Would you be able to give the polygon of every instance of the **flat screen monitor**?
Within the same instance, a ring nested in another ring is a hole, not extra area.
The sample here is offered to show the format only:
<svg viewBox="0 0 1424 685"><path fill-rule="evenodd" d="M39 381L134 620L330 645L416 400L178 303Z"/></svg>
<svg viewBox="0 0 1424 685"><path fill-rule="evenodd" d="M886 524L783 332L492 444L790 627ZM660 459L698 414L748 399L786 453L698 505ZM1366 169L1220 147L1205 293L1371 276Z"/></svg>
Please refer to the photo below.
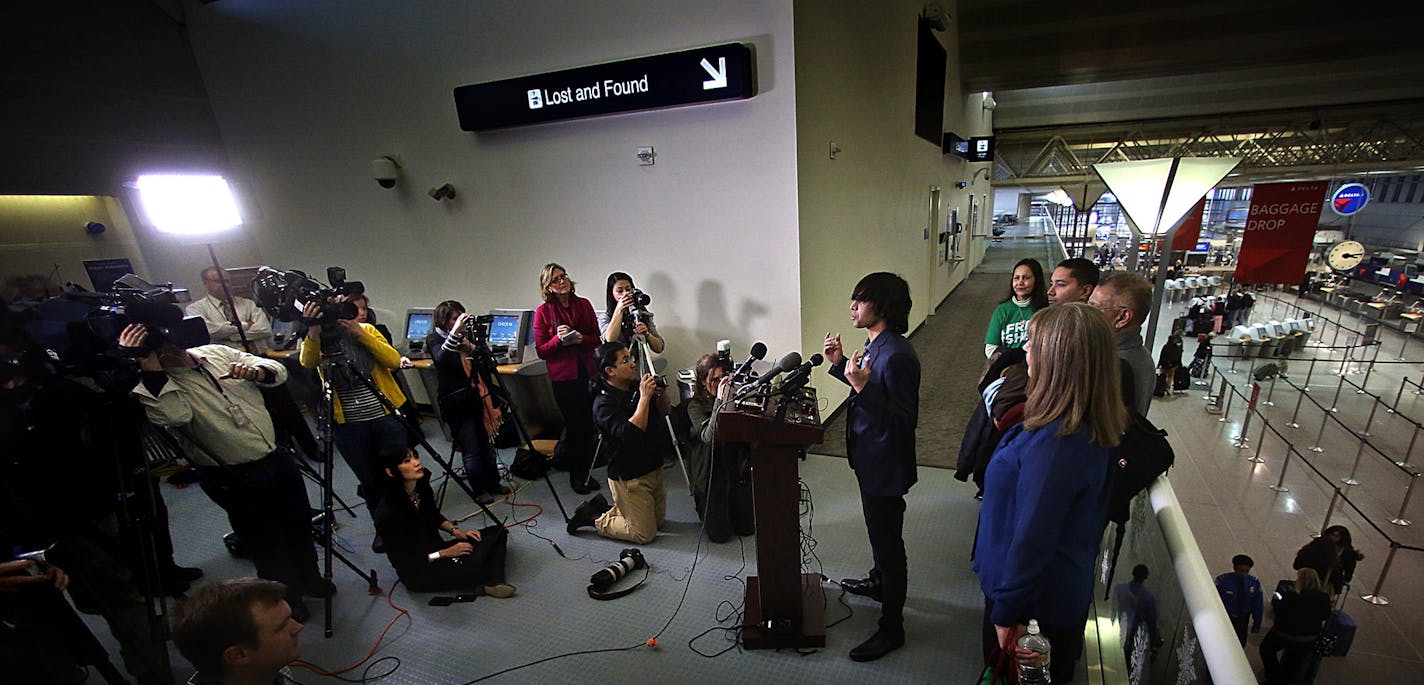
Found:
<svg viewBox="0 0 1424 685"><path fill-rule="evenodd" d="M433 309L427 308L413 308L406 311L405 339L410 340L418 340L423 341L434 328L433 315Z"/></svg>
<svg viewBox="0 0 1424 685"><path fill-rule="evenodd" d="M489 329L489 344L494 345L502 345L507 347L508 352L497 360L501 363L518 364L523 362L525 348L533 345L533 329L532 325L533 309L493 309L488 312L493 317Z"/></svg>

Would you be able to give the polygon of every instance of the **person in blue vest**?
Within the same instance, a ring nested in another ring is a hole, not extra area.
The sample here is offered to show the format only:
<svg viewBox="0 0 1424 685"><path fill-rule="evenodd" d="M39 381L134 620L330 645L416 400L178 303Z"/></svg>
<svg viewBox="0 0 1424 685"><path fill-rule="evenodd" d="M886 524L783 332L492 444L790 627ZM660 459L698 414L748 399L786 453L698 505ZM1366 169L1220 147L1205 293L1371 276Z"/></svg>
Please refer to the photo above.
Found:
<svg viewBox="0 0 1424 685"><path fill-rule="evenodd" d="M1245 646L1247 641L1247 625L1249 620L1251 626L1250 631L1257 634L1260 630L1263 613L1263 600L1261 586L1258 579L1249 573L1255 564L1252 558L1243 554L1238 554L1232 558L1233 572L1222 574L1216 577L1215 584L1241 645Z"/></svg>
<svg viewBox="0 0 1424 685"><path fill-rule="evenodd" d="M852 291L850 313L853 326L866 331L868 339L865 350L846 355L839 334L826 333L823 351L830 375L851 387L846 414L846 436L848 460L857 477L874 566L865 579L845 579L841 584L847 591L879 600L883 606L877 632L849 653L854 661L873 661L904 645L903 609L907 593L907 564L903 533L905 506L904 496L917 480L915 446L921 368L912 344L905 339L912 302L907 281L893 273L879 272L864 276Z"/></svg>

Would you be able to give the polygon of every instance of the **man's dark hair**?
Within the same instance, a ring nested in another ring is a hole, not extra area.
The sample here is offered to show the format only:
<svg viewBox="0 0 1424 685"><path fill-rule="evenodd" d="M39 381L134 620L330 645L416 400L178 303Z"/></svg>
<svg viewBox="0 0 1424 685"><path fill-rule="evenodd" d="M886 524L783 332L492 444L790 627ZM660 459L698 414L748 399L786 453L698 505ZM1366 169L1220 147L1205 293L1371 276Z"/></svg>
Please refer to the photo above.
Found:
<svg viewBox="0 0 1424 685"><path fill-rule="evenodd" d="M1254 562L1252 558L1244 554L1237 554L1232 559L1232 565L1233 567L1244 565L1250 567L1254 567Z"/></svg>
<svg viewBox="0 0 1424 685"><path fill-rule="evenodd" d="M1081 285L1090 285L1096 287L1099 282L1099 269L1092 261L1084 258L1069 258L1058 263L1056 267L1068 269L1074 279Z"/></svg>
<svg viewBox="0 0 1424 685"><path fill-rule="evenodd" d="M853 300L870 303L876 315L885 320L887 327L895 332L903 334L908 332L908 317L912 307L912 300L907 282L898 275L886 272L876 272L863 277L855 287L851 296Z"/></svg>
<svg viewBox="0 0 1424 685"><path fill-rule="evenodd" d="M612 341L601 344L595 351L595 358L600 378L606 378L607 374L606 369L610 367L616 367L618 360L618 351L628 349L623 343L616 341Z"/></svg>
<svg viewBox="0 0 1424 685"><path fill-rule="evenodd" d="M249 577L223 581L202 587L179 605L172 626L173 641L182 655L202 674L210 678L224 673L223 652L230 646L239 645L255 649L259 643L258 629L251 608L258 603L269 605L284 601L287 587L278 582Z"/></svg>
<svg viewBox="0 0 1424 685"><path fill-rule="evenodd" d="M1132 576L1134 580L1142 581L1148 578L1149 574L1149 570L1147 566L1143 564L1137 564L1132 570Z"/></svg>

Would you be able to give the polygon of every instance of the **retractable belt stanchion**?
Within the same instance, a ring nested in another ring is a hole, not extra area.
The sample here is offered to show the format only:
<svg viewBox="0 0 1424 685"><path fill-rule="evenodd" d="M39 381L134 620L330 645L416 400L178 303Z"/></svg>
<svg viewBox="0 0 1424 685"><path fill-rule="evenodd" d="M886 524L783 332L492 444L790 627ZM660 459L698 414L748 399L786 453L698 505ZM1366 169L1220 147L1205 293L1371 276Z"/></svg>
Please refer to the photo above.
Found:
<svg viewBox="0 0 1424 685"><path fill-rule="evenodd" d="M1248 461L1255 463L1263 463L1266 461L1260 456L1264 443L1264 439L1268 424L1263 418L1260 434L1258 438L1256 450L1253 456L1248 458Z"/></svg>
<svg viewBox="0 0 1424 685"><path fill-rule="evenodd" d="M1290 492L1290 489L1284 485L1285 477L1292 457L1295 453L1294 446L1287 442L1286 445L1287 449L1278 479L1277 483L1268 487L1274 491L1282 493Z"/></svg>
<svg viewBox="0 0 1424 685"><path fill-rule="evenodd" d="M1347 478L1341 479L1344 484L1352 486L1356 486L1360 484L1356 477L1366 443L1364 440L1361 440L1352 467L1350 474Z"/></svg>
<svg viewBox="0 0 1424 685"><path fill-rule="evenodd" d="M1408 465L1421 428L1420 424L1416 424L1403 460L1395 462L1398 466L1406 466Z"/></svg>
<svg viewBox="0 0 1424 685"><path fill-rule="evenodd" d="M1413 525L1411 521L1404 518L1406 510L1419 477L1421 473L1415 472L1410 473L1410 482L1407 487L1405 495L1397 514L1394 518L1390 520L1390 523L1401 526L1408 526Z"/></svg>
<svg viewBox="0 0 1424 685"><path fill-rule="evenodd" d="M1384 583L1400 545L1391 540L1390 545L1390 551L1387 557L1376 584L1372 592L1361 596L1363 600L1376 605L1388 605L1389 601L1386 597L1380 594Z"/></svg>

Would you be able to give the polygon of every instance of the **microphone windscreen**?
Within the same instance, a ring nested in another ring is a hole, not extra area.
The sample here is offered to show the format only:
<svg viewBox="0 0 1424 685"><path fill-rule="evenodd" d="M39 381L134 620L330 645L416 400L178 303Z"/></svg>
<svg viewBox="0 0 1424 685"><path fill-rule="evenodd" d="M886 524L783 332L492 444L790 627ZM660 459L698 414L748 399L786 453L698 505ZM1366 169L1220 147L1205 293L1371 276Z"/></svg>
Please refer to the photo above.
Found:
<svg viewBox="0 0 1424 685"><path fill-rule="evenodd" d="M822 364L824 360L823 356L818 353L814 353L809 360L812 367L816 367Z"/></svg>
<svg viewBox="0 0 1424 685"><path fill-rule="evenodd" d="M763 360L767 352L767 347L762 341L756 341L749 350L750 357L757 360Z"/></svg>
<svg viewBox="0 0 1424 685"><path fill-rule="evenodd" d="M793 351L784 356L778 363L778 367L782 373L790 372L802 363L801 355L797 352Z"/></svg>

